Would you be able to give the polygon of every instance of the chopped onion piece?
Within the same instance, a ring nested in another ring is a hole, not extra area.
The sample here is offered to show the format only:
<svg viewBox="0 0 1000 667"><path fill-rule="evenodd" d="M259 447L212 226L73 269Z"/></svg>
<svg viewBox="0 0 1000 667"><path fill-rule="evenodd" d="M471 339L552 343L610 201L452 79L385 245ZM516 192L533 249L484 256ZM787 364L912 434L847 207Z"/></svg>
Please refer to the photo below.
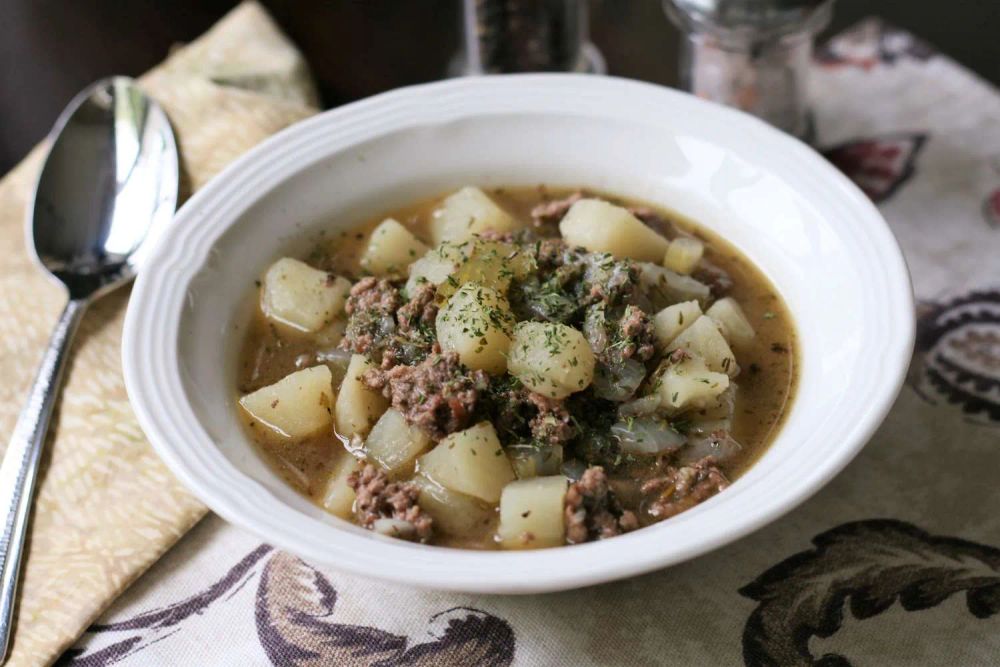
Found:
<svg viewBox="0 0 1000 667"><path fill-rule="evenodd" d="M627 453L645 455L663 454L680 448L686 441L685 436L672 428L667 422L646 417L619 422L611 426L610 432L618 441L622 450Z"/></svg>
<svg viewBox="0 0 1000 667"><path fill-rule="evenodd" d="M597 397L612 401L621 402L631 397L645 378L646 371L644 365L634 359L624 359L621 365L607 366L603 364L597 364L592 382L594 393Z"/></svg>
<svg viewBox="0 0 1000 667"><path fill-rule="evenodd" d="M508 457L518 479L524 479L548 476L559 474L563 461L563 447L559 445L544 445L532 443L525 444L514 444L506 447Z"/></svg>
<svg viewBox="0 0 1000 667"><path fill-rule="evenodd" d="M646 296L652 304L652 313L675 303L692 300L696 300L703 304L709 299L711 292L709 287L690 276L682 275L651 263L639 262L639 283Z"/></svg>
<svg viewBox="0 0 1000 667"><path fill-rule="evenodd" d="M625 419L629 417L636 417L652 415L659 408L661 401L661 397L657 394L651 394L621 404L618 409L618 414L620 419Z"/></svg>

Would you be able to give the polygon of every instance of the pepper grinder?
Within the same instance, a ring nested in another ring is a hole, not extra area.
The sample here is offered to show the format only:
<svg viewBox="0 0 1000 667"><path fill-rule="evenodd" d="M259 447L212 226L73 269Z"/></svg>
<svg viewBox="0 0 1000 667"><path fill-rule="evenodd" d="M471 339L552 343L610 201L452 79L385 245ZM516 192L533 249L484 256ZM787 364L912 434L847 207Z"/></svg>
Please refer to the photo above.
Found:
<svg viewBox="0 0 1000 667"><path fill-rule="evenodd" d="M680 62L681 86L700 97L744 110L799 138L809 139L812 131L809 103L808 79L815 35L828 24L832 11L833 0L662 0L667 16L685 33Z"/></svg>
<svg viewBox="0 0 1000 667"><path fill-rule="evenodd" d="M449 73L454 76L523 72L574 72L605 73L606 67L600 52L588 41L588 8L586 0L463 0L463 26L464 48L450 64Z"/></svg>

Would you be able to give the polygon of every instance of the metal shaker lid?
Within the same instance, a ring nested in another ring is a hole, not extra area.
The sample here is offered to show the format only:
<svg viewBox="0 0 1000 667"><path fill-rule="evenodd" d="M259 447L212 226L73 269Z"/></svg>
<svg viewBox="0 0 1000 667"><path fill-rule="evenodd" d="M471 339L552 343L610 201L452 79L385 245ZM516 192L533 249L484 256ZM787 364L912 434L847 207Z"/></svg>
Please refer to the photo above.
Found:
<svg viewBox="0 0 1000 667"><path fill-rule="evenodd" d="M752 37L756 40L781 37L786 34L797 32L815 33L825 27L830 18L833 0L663 0L664 9L673 22L687 32L709 32L721 36Z"/></svg>

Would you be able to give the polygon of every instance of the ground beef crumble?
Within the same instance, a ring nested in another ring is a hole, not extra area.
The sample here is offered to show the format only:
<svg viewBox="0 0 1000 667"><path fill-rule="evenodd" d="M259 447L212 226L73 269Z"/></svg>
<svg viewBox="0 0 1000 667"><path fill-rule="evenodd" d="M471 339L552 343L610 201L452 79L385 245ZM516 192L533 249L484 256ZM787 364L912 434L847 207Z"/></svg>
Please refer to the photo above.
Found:
<svg viewBox="0 0 1000 667"><path fill-rule="evenodd" d="M655 497L646 509L650 515L659 520L676 515L706 500L727 487L729 482L712 457L707 457L689 465L667 468L665 475L648 480L641 487L641 494L648 496L655 493Z"/></svg>
<svg viewBox="0 0 1000 667"><path fill-rule="evenodd" d="M359 524L371 530L379 519L391 519L405 522L412 527L412 534L408 531L398 531L395 536L424 542L430 539L432 532L432 519L424 513L417 503L420 488L410 482L391 482L384 472L377 469L371 464L365 464L361 470L353 472L348 478L348 484L356 492L355 511Z"/></svg>
<svg viewBox="0 0 1000 667"><path fill-rule="evenodd" d="M466 428L470 423L480 392L488 386L489 379L486 373L479 370L471 371L461 364L457 353L452 352L442 353L436 346L431 355L416 365L400 365L388 370L378 369L368 370L363 377L363 381L368 387L381 392L392 401L392 407L402 413L409 424L415 425L422 429L435 440L439 440L449 434Z"/></svg>
<svg viewBox="0 0 1000 667"><path fill-rule="evenodd" d="M622 341L620 353L622 357L626 359L634 357L640 361L647 361L654 355L655 336L654 327L651 319L646 313L636 306L628 305L618 323L618 340Z"/></svg>
<svg viewBox="0 0 1000 667"><path fill-rule="evenodd" d="M379 351L379 358L387 340L395 333L396 325L395 314L403 303L399 293L389 280L366 277L360 280L352 287L345 305L345 311L348 316L348 325L341 346L356 353L372 356L370 352Z"/></svg>
<svg viewBox="0 0 1000 667"><path fill-rule="evenodd" d="M568 196L560 199L551 200L540 203L533 207L530 214L534 225L539 226L558 223L564 216L571 206L584 197L582 191L576 191Z"/></svg>
<svg viewBox="0 0 1000 667"><path fill-rule="evenodd" d="M369 357L386 369L401 363L414 363L422 359L429 353L434 341L434 324L438 309L436 301L436 286L429 284L419 285L405 303L399 290L390 280L365 277L358 281L352 288L345 307L348 318L347 329L340 347Z"/></svg>
<svg viewBox="0 0 1000 667"><path fill-rule="evenodd" d="M509 444L531 442L548 445L564 445L578 435L578 429L564 399L556 399L532 392L517 381L507 377L491 377L488 391L484 392L479 401L480 418L492 422L502 443Z"/></svg>
<svg viewBox="0 0 1000 667"><path fill-rule="evenodd" d="M720 298L726 296L733 287L733 281L727 272L721 268L703 259L699 264L696 270L692 273L692 277L702 283L709 286L712 296L716 298Z"/></svg>
<svg viewBox="0 0 1000 667"><path fill-rule="evenodd" d="M596 466L587 469L579 480L570 484L565 499L566 541L572 544L611 537L639 528L639 523L635 514L622 508L608 487L607 477L602 467Z"/></svg>
<svg viewBox="0 0 1000 667"><path fill-rule="evenodd" d="M416 287L408 302L397 311L396 316L400 333L407 334L414 331L427 330L422 328L429 327L433 328L438 311L438 306L436 302L437 290L436 285L425 283Z"/></svg>
<svg viewBox="0 0 1000 667"><path fill-rule="evenodd" d="M562 399L554 399L525 389L526 400L538 411L529 423L533 440L550 445L560 445L566 443L576 436L577 430L573 424L571 415Z"/></svg>

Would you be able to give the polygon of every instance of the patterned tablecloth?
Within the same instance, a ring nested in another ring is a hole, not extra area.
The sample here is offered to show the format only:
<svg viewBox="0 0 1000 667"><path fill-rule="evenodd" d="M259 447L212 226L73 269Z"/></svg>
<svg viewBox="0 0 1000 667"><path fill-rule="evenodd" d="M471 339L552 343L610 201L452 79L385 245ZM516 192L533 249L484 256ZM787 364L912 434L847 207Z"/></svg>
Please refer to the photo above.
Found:
<svg viewBox="0 0 1000 667"><path fill-rule="evenodd" d="M1000 664L1000 514L995 471L1000 470L1000 101L996 90L910 36L871 20L836 39L819 52L815 66L817 145L878 203L906 252L920 305L917 348L906 387L878 435L846 470L815 497L774 524L734 544L686 564L627 581L565 593L524 597L476 596L425 592L363 580L304 562L210 516L142 577L61 660L67 665L465 665L716 664L783 665Z"/></svg>

